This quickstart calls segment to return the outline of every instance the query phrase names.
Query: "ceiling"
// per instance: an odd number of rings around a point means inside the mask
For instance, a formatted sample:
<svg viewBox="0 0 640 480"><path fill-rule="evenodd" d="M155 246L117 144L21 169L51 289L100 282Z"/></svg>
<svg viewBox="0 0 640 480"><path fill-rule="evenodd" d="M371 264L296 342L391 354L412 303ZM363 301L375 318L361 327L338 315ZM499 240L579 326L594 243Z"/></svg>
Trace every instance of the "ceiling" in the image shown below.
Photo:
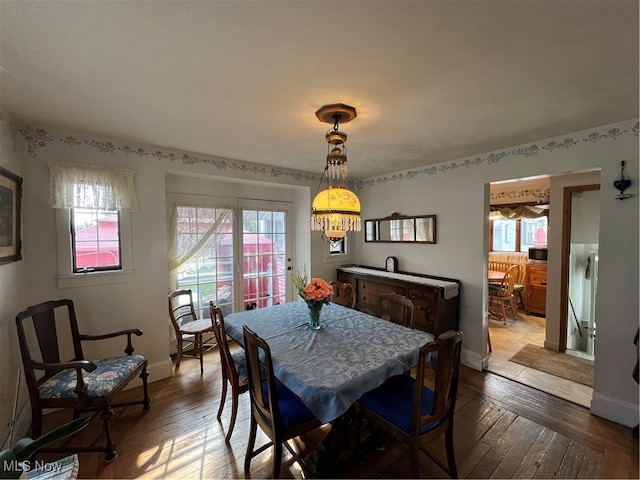
<svg viewBox="0 0 640 480"><path fill-rule="evenodd" d="M0 5L0 100L4 109L30 127L53 125L160 147L318 173L323 170L326 152L325 132L330 126L318 121L314 113L323 104L344 103L357 107L358 118L340 128L350 136L347 142L350 178L363 178L459 158L638 117L638 4L637 0L463 1L54 1L1 0Z"/></svg>

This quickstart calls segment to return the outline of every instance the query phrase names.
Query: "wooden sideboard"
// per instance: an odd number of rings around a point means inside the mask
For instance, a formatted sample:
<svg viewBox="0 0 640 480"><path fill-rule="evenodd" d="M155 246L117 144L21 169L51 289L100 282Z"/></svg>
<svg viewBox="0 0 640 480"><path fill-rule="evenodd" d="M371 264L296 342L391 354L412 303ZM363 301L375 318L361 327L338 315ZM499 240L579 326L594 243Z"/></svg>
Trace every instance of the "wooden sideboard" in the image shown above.
<svg viewBox="0 0 640 480"><path fill-rule="evenodd" d="M391 274L379 268L362 266L337 268L336 281L352 283L355 287L357 300L356 309L378 317L378 297L383 294L396 293L403 295L411 299L415 305L414 322L414 327L432 334L436 337L447 331L459 329L460 296L461 282L453 279L408 272L398 272ZM457 286L455 296L451 292L451 287L455 287ZM442 284L449 284L448 288Z"/></svg>
<svg viewBox="0 0 640 480"><path fill-rule="evenodd" d="M534 313L542 315L546 315L546 301L547 279L547 263L541 263L537 264L526 264L525 294L526 298L525 307L527 314Z"/></svg>

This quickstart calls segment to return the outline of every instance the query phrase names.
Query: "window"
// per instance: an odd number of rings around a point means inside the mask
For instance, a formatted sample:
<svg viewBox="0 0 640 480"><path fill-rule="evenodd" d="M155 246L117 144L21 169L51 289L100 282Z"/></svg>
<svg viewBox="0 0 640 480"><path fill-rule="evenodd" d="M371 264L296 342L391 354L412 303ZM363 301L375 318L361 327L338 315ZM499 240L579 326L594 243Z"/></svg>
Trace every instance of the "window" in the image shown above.
<svg viewBox="0 0 640 480"><path fill-rule="evenodd" d="M131 238L131 216L127 213L139 210L134 185L134 171L114 167L58 162L50 162L50 206L56 209L58 249L58 284L59 288L122 282L133 280Z"/></svg>
<svg viewBox="0 0 640 480"><path fill-rule="evenodd" d="M351 257L349 242L352 235L348 235L343 238L335 241L324 241L324 263L347 263L350 261Z"/></svg>
<svg viewBox="0 0 640 480"><path fill-rule="evenodd" d="M492 207L490 223L490 251L503 252L527 252L530 247L547 245L548 215L548 210L543 207L521 206L514 209L507 207Z"/></svg>
<svg viewBox="0 0 640 480"><path fill-rule="evenodd" d="M329 240L329 255L346 255L346 238L343 238L335 240Z"/></svg>
<svg viewBox="0 0 640 480"><path fill-rule="evenodd" d="M533 219L529 218L523 218L521 221L521 246L520 251L527 252L529 247L540 246L547 246L548 217L542 217Z"/></svg>
<svg viewBox="0 0 640 480"><path fill-rule="evenodd" d="M243 227L242 244L243 302L244 308L256 306L260 308L286 302L287 288L287 266L291 257L287 254L288 250L287 241L287 221L290 205L285 202L257 202L245 200L241 202Z"/></svg>
<svg viewBox="0 0 640 480"><path fill-rule="evenodd" d="M71 209L71 226L73 269L74 273L95 271L114 270L122 270L121 260L120 229L119 213L115 211L84 209Z"/></svg>
<svg viewBox="0 0 640 480"><path fill-rule="evenodd" d="M235 287L233 266L234 262L233 209L184 205L175 205L171 223L172 234L170 238L169 255L169 266L172 288L191 289L198 318L209 318L209 301L213 301L215 305L221 308L224 314L233 313Z"/></svg>

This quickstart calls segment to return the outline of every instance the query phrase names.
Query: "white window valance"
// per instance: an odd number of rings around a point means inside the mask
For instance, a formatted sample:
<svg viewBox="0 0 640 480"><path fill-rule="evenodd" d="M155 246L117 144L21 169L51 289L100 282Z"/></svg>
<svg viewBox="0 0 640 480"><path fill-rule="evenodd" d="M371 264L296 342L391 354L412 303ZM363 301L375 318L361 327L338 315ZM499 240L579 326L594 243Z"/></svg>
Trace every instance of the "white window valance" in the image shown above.
<svg viewBox="0 0 640 480"><path fill-rule="evenodd" d="M61 162L53 162L49 163L50 171L50 196L49 205L53 208L81 208L90 209L133 212L138 210L138 202L135 190L134 181L135 171L126 169L107 166Z"/></svg>
<svg viewBox="0 0 640 480"><path fill-rule="evenodd" d="M523 218L539 218L543 216L548 216L548 208L524 205L516 208L504 207L491 207L490 218L493 219L504 219L515 220Z"/></svg>

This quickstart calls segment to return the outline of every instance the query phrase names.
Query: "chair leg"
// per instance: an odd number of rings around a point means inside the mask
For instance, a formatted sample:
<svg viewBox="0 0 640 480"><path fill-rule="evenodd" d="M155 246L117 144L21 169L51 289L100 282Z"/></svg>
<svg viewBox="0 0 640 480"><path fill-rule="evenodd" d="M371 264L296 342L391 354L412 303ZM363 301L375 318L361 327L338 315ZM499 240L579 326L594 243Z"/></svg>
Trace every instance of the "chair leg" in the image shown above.
<svg viewBox="0 0 640 480"><path fill-rule="evenodd" d="M109 427L109 421L113 414L113 409L109 406L102 410L101 417L102 421L103 419L105 437L106 441L105 454L105 461L109 462L113 460L117 457L117 452L115 448L115 444L112 440Z"/></svg>
<svg viewBox="0 0 640 480"><path fill-rule="evenodd" d="M140 374L141 379L143 384L143 411L147 411L151 408L149 395L148 390L148 379L149 373L147 367L147 360L145 360L145 364Z"/></svg>
<svg viewBox="0 0 640 480"><path fill-rule="evenodd" d="M282 443L278 441L274 441L273 448L274 446L273 453L272 475L271 478L273 479L277 479L280 477L280 473L282 457Z"/></svg>
<svg viewBox="0 0 640 480"><path fill-rule="evenodd" d="M487 337L488 349L490 353L492 352L492 348L490 335L490 331L488 325L487 328Z"/></svg>
<svg viewBox="0 0 640 480"><path fill-rule="evenodd" d="M505 303L503 299L501 302L501 307L503 322L504 325L506 325L506 312Z"/></svg>
<svg viewBox="0 0 640 480"><path fill-rule="evenodd" d="M416 479L419 478L419 464L418 451L419 453L418 445L411 445L409 451L409 457L411 476Z"/></svg>
<svg viewBox="0 0 640 480"><path fill-rule="evenodd" d="M235 424L237 415L238 405L238 400L239 394L236 389L232 385L232 410L230 422L227 434L225 438L226 443L229 443Z"/></svg>
<svg viewBox="0 0 640 480"><path fill-rule="evenodd" d="M445 433L446 453L448 462L449 470L449 474L451 478L458 478L457 469L455 458L454 444L453 437L453 423L450 419L450 423Z"/></svg>
<svg viewBox="0 0 640 480"><path fill-rule="evenodd" d="M244 467L245 474L250 474L250 465L253 455L253 451L255 443L257 431L257 424L252 414L250 424L250 430L247 448L245 456Z"/></svg>
<svg viewBox="0 0 640 480"><path fill-rule="evenodd" d="M224 372L223 370L222 381L222 387L220 403L219 408L217 415L217 419L220 420L223 409L226 402L227 388L228 379L226 377Z"/></svg>
<svg viewBox="0 0 640 480"><path fill-rule="evenodd" d="M41 436L42 430L42 409L32 408L32 413L31 432L32 438L36 439Z"/></svg>
<svg viewBox="0 0 640 480"><path fill-rule="evenodd" d="M199 354L200 365L201 375L203 374L203 337L201 333L197 334L196 335L196 344L197 350Z"/></svg>
<svg viewBox="0 0 640 480"><path fill-rule="evenodd" d="M183 342L181 336L177 336L177 348L176 363L175 367L177 370L180 366L182 352L183 346Z"/></svg>
<svg viewBox="0 0 640 480"><path fill-rule="evenodd" d="M515 321L517 318L517 299L514 297L513 296L510 300L510 304L513 315Z"/></svg>

